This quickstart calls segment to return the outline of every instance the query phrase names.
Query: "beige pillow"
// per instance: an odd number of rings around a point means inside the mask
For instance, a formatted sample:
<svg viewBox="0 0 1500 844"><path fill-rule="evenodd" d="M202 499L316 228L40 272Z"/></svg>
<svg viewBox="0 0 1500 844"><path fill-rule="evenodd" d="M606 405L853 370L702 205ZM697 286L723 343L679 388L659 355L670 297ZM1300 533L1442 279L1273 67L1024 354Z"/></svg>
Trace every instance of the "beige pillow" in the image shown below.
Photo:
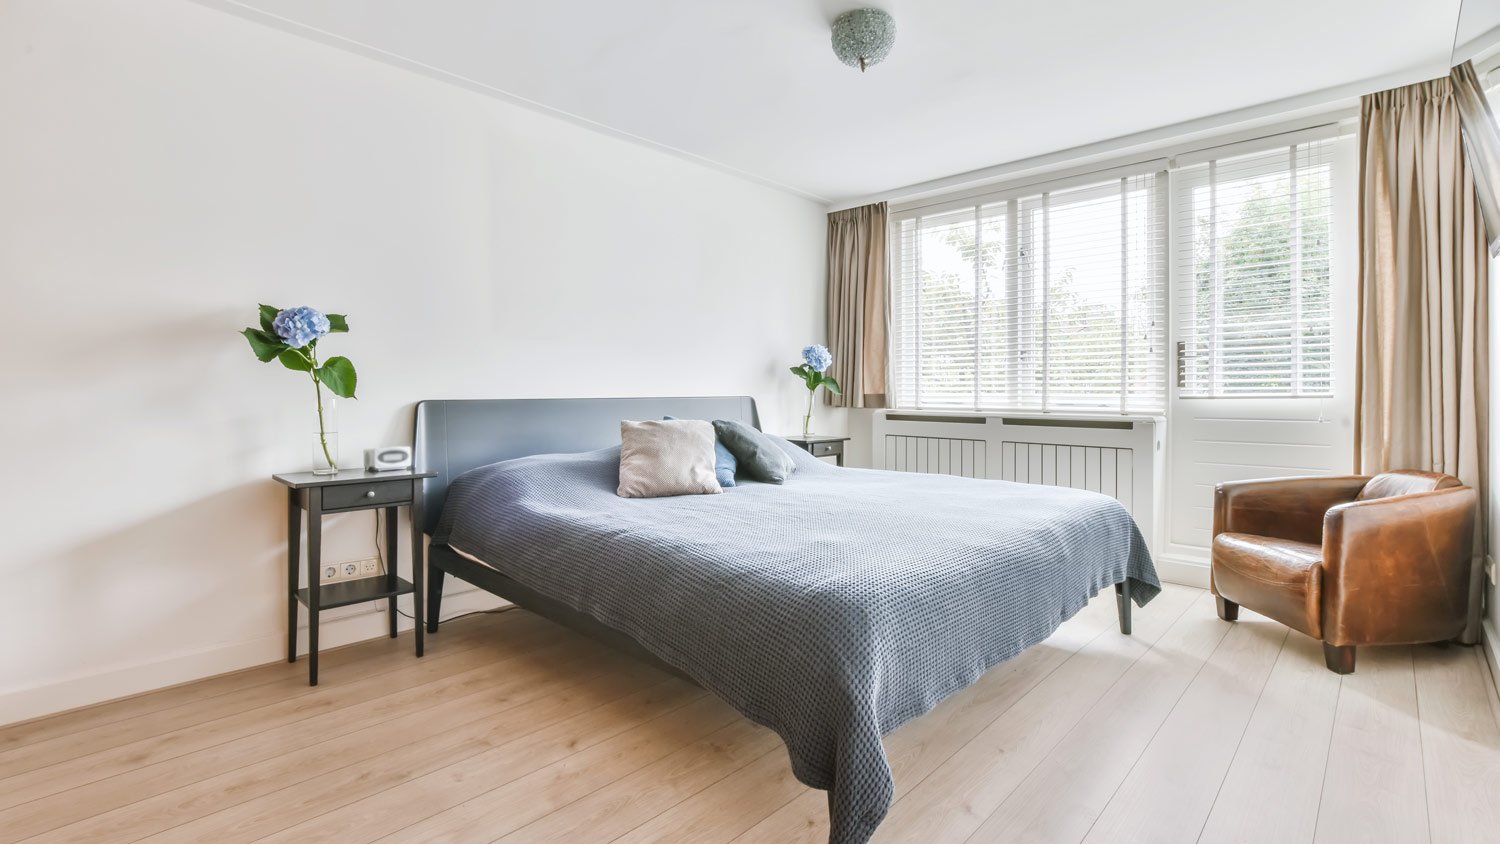
<svg viewBox="0 0 1500 844"><path fill-rule="evenodd" d="M715 430L710 422L699 420L663 420L659 421L622 421L620 471L618 495L622 497L644 498L696 494L715 494L723 492L715 476Z"/></svg>

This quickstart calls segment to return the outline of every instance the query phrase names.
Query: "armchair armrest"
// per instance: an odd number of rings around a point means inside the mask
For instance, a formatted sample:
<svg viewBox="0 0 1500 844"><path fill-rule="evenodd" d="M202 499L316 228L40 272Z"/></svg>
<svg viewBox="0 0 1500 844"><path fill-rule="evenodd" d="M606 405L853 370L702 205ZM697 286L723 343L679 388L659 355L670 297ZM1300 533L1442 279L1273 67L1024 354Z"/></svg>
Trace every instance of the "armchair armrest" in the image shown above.
<svg viewBox="0 0 1500 844"><path fill-rule="evenodd" d="M1323 639L1330 644L1405 644L1447 640L1461 635L1466 623L1477 496L1470 487L1452 487L1433 491L1354 502L1332 508L1326 516L1323 544Z"/></svg>
<svg viewBox="0 0 1500 844"><path fill-rule="evenodd" d="M1322 476L1224 482L1215 487L1213 536L1229 531L1315 544L1322 541L1325 515L1332 507L1353 501L1370 479L1366 476Z"/></svg>

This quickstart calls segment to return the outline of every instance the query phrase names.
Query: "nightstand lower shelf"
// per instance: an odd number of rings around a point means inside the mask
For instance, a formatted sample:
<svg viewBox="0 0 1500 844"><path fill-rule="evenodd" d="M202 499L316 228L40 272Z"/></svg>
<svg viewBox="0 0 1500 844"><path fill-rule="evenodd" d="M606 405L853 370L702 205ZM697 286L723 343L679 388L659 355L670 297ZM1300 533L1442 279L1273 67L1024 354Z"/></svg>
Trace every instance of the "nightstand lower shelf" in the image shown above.
<svg viewBox="0 0 1500 844"><path fill-rule="evenodd" d="M374 600L385 599L414 592L414 585L410 582L398 576L394 590L389 584L387 576L380 575L372 577L343 581L322 585L319 604L321 609L330 609ZM297 591L297 598L305 606L309 606L310 596L308 588L302 588Z"/></svg>

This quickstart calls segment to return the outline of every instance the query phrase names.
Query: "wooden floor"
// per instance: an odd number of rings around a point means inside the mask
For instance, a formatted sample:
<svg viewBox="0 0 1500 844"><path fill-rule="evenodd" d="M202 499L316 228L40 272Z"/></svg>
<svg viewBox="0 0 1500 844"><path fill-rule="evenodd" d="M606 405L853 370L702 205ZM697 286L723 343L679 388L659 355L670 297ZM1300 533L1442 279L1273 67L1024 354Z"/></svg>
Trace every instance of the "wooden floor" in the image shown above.
<svg viewBox="0 0 1500 844"><path fill-rule="evenodd" d="M412 658L407 638L369 642L325 654L320 688L305 686L304 665L273 665L0 729L0 841L302 842L569 841L797 842L826 840L825 798L794 781L778 739L694 687L613 654L526 612L457 620L431 639L426 659ZM1477 648L1426 647L1361 650L1357 673L1341 678L1324 670L1318 643L1247 612L1234 626L1217 620L1206 592L1173 586L1136 617L1134 637L1118 635L1106 595L1044 642L886 739L899 795L876 840L976 842L1229 841L1472 842L1500 840L1500 739L1493 688Z"/></svg>

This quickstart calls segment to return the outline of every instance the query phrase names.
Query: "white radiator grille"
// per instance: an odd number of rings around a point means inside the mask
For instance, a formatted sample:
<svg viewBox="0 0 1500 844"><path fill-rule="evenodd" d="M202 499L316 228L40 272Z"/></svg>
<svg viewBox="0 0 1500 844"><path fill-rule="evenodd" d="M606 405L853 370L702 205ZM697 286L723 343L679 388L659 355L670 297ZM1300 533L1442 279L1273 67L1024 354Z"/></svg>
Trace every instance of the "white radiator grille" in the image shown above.
<svg viewBox="0 0 1500 844"><path fill-rule="evenodd" d="M926 414L901 411L876 412L872 423L874 468L1070 487L1102 493L1118 499L1135 518L1147 540L1154 547L1161 509L1159 480L1164 470L1163 450L1164 420L1152 417L1104 418L1071 418L1056 416L995 416Z"/></svg>
<svg viewBox="0 0 1500 844"><path fill-rule="evenodd" d="M1132 509L1135 451L1129 448L1069 445L1048 443L1002 441L1000 479L1024 483L1069 487L1097 492L1117 498L1128 509Z"/></svg>
<svg viewBox="0 0 1500 844"><path fill-rule="evenodd" d="M898 471L954 475L975 478L988 478L987 442L983 440L909 435L886 435L886 468Z"/></svg>

